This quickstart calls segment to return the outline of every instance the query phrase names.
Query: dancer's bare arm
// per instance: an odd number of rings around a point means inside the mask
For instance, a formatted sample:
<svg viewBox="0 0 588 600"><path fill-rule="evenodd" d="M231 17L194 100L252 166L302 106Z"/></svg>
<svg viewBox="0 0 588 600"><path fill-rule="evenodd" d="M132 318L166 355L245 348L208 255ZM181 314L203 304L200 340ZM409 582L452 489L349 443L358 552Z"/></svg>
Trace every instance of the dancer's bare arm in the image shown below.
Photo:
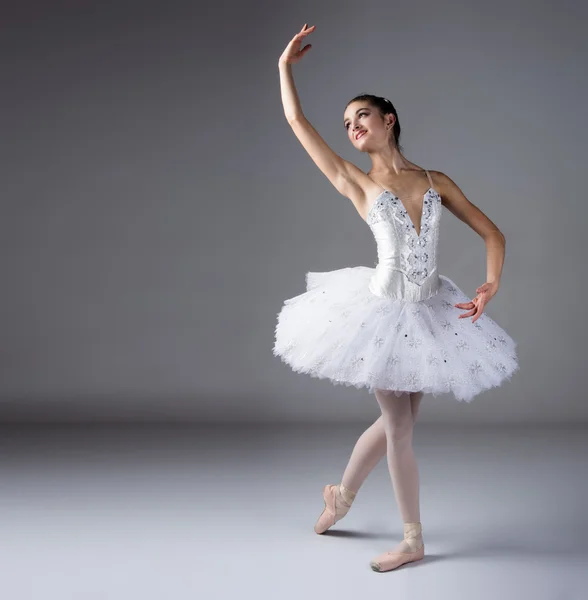
<svg viewBox="0 0 588 600"><path fill-rule="evenodd" d="M436 185L441 196L443 205L459 219L468 225L489 245L503 248L488 265L488 278L499 281L504 255L505 237L496 224L484 213L468 199L458 185L448 176L441 172L434 172Z"/></svg>
<svg viewBox="0 0 588 600"><path fill-rule="evenodd" d="M469 310L470 312L460 315L459 318L474 316L472 322L476 321L482 313L485 306L498 290L505 257L505 237L498 227L476 206L467 198L457 184L445 174L440 172L434 172L436 186L442 198L443 205L459 219L468 225L483 238L486 246L486 282L476 289L477 295L471 302L455 304L456 307Z"/></svg>
<svg viewBox="0 0 588 600"><path fill-rule="evenodd" d="M350 199L360 214L365 214L367 198L374 195L375 185L369 176L357 167L334 152L328 145L304 115L301 106L294 83L292 72L292 65L300 60L311 47L310 43L301 49L301 41L314 30L315 26L307 28L305 24L301 31L295 35L284 51L278 62L280 77L282 101L286 118L296 136L317 166L341 194Z"/></svg>

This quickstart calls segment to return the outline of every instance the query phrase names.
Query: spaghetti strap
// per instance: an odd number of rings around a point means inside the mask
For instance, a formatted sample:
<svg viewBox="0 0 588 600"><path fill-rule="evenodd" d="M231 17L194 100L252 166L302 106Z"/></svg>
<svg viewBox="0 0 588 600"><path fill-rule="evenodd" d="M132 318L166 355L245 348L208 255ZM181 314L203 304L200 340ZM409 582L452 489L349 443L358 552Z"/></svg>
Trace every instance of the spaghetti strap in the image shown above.
<svg viewBox="0 0 588 600"><path fill-rule="evenodd" d="M431 189L436 190L429 172L425 169L423 169L425 172L428 178L430 185ZM382 189L382 191L389 191L381 185L380 186L379 182L374 179L372 175L368 175L376 185Z"/></svg>
<svg viewBox="0 0 588 600"><path fill-rule="evenodd" d="M373 176L368 175L368 177L370 177L374 183L384 191L388 191L388 190L379 184L379 182L374 179Z"/></svg>
<svg viewBox="0 0 588 600"><path fill-rule="evenodd" d="M431 188L434 189L434 185L432 181L432 179L428 171L425 168L425 172L428 178Z"/></svg>

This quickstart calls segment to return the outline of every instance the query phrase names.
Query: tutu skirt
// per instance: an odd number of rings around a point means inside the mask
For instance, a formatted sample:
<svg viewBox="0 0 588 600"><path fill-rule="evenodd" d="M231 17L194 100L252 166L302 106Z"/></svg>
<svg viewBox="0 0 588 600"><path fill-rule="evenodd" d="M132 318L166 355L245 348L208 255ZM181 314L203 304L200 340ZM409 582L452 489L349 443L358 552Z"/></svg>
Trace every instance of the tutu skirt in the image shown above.
<svg viewBox="0 0 588 600"><path fill-rule="evenodd" d="M469 402L478 393L501 384L518 370L516 343L497 323L484 313L472 324L472 317L458 318L464 311L455 307L456 303L472 301L447 277L440 275L441 285L435 294L423 301L412 302L374 295L367 287L375 269L363 265L326 272L310 272L306 274L306 292L285 301L278 315L273 353L297 372L328 379L333 383L359 388L392 390L399 397L402 393L422 391L430 394L451 393L459 400Z"/></svg>

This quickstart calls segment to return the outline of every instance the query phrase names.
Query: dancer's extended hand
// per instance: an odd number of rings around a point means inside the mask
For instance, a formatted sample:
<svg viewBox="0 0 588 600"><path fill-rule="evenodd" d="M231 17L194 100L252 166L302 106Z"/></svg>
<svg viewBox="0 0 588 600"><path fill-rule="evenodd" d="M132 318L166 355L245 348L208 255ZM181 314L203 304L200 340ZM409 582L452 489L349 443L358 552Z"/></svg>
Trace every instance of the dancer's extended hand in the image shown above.
<svg viewBox="0 0 588 600"><path fill-rule="evenodd" d="M475 315L471 322L474 323L482 314L485 306L496 293L498 289L498 282L487 282L476 289L478 294L471 302L454 304L454 306L468 311L470 312L462 314L457 318L466 318Z"/></svg>
<svg viewBox="0 0 588 600"><path fill-rule="evenodd" d="M301 49L302 40L308 35L314 31L315 26L307 27L306 22L301 30L301 31L294 36L280 57L279 63L293 64L299 61L307 52L312 46L311 44L307 44L304 48Z"/></svg>

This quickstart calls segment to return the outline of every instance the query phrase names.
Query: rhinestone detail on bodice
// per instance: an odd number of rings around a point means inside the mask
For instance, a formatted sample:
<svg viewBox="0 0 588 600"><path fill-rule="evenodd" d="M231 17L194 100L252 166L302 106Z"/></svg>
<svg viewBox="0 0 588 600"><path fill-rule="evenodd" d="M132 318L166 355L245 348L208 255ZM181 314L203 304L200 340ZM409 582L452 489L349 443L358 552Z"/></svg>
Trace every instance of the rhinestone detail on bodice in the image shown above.
<svg viewBox="0 0 588 600"><path fill-rule="evenodd" d="M366 221L375 237L378 248L378 269L385 274L392 270L401 271L411 283L421 286L437 269L438 224L442 210L441 197L432 187L424 195L421 216L420 231L418 235L405 207L400 199L388 190L384 190L376 199L369 210Z"/></svg>

